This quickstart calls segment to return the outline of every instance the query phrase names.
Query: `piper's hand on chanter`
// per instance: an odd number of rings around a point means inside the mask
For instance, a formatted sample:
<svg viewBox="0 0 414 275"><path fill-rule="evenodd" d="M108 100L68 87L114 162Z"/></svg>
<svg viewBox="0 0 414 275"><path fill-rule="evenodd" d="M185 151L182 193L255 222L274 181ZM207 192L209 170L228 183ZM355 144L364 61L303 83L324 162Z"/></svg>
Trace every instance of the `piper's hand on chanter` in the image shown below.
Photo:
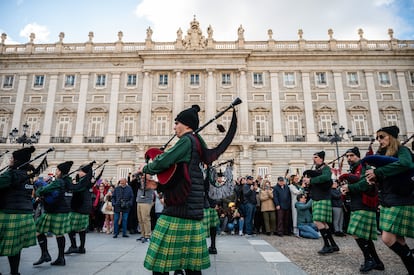
<svg viewBox="0 0 414 275"><path fill-rule="evenodd" d="M304 177L302 180L302 184L309 185L310 181L310 178Z"/></svg>
<svg viewBox="0 0 414 275"><path fill-rule="evenodd" d="M365 172L366 179L367 181L370 185L375 184L376 180L376 176L373 169L370 169Z"/></svg>

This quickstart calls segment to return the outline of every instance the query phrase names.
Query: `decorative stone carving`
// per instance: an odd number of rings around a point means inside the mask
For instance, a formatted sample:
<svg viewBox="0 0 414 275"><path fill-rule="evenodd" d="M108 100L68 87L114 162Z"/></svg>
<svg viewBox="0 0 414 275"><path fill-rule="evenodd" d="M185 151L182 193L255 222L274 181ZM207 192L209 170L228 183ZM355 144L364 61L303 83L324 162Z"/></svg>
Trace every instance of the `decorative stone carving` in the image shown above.
<svg viewBox="0 0 414 275"><path fill-rule="evenodd" d="M153 32L151 28L152 27L148 27L146 31L146 40L150 40L150 41L152 40L152 36Z"/></svg>
<svg viewBox="0 0 414 275"><path fill-rule="evenodd" d="M298 31L299 40L303 40L303 31L304 30L300 29Z"/></svg>
<svg viewBox="0 0 414 275"><path fill-rule="evenodd" d="M6 33L2 33L1 38L1 44L5 44L5 40L7 39L7 34Z"/></svg>
<svg viewBox="0 0 414 275"><path fill-rule="evenodd" d="M360 38L360 40L363 40L365 38L363 36L364 32L362 28L358 29L358 34Z"/></svg>
<svg viewBox="0 0 414 275"><path fill-rule="evenodd" d="M332 29L330 29L332 28L328 29L328 33L330 41L331 40L333 40L333 33L334 33Z"/></svg>
<svg viewBox="0 0 414 275"><path fill-rule="evenodd" d="M64 32L60 32L58 38L59 36L59 43L62 44L63 42L63 40L65 36Z"/></svg>
<svg viewBox="0 0 414 275"><path fill-rule="evenodd" d="M177 41L181 41L182 39L182 35L183 33L180 27L177 31Z"/></svg>
<svg viewBox="0 0 414 275"><path fill-rule="evenodd" d="M240 40L244 40L244 30L241 24L238 29L238 39Z"/></svg>
<svg viewBox="0 0 414 275"><path fill-rule="evenodd" d="M188 29L187 34L183 42L183 45L185 49L204 49L206 46L206 40L204 36L202 35L202 31L199 26L199 22L194 17L193 21L190 24L190 29Z"/></svg>
<svg viewBox="0 0 414 275"><path fill-rule="evenodd" d="M213 30L210 24L207 29L208 39L212 39L213 34Z"/></svg>
<svg viewBox="0 0 414 275"><path fill-rule="evenodd" d="M87 42L92 43L93 42L94 34L91 30L88 35L89 41Z"/></svg>
<svg viewBox="0 0 414 275"><path fill-rule="evenodd" d="M267 32L269 38L267 39L269 40L273 40L273 36L272 38L273 34L273 33L272 29L269 29Z"/></svg>
<svg viewBox="0 0 414 275"><path fill-rule="evenodd" d="M118 35L118 42L122 42L123 34L123 32L121 31L119 31L117 37Z"/></svg>
<svg viewBox="0 0 414 275"><path fill-rule="evenodd" d="M30 36L30 43L34 43L35 35L35 33L31 33Z"/></svg>
<svg viewBox="0 0 414 275"><path fill-rule="evenodd" d="M393 36L394 32L392 28L389 28L388 30L388 34L390 38L390 40L393 40L395 38Z"/></svg>

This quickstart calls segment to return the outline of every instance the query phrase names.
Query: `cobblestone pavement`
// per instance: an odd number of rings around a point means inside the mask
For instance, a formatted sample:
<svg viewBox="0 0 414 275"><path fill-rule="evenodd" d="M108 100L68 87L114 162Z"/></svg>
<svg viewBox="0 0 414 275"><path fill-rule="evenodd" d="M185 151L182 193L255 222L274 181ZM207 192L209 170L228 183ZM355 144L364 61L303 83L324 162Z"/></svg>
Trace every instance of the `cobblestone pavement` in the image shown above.
<svg viewBox="0 0 414 275"><path fill-rule="evenodd" d="M317 254L317 251L321 249L322 245L322 239L315 240L302 238L293 236L285 236L281 237L275 236L257 235L269 243L281 252L294 263L310 275L331 274L345 275L350 274L358 274L360 265L363 263L363 255L352 236L338 237L334 237L341 251L324 256ZM389 275L402 274L408 274L400 258L381 241L380 236L378 236L378 240L374 241L378 254L385 266L385 271L378 271L374 270L369 272L369 274ZM414 239L408 237L407 243L410 248L414 250Z"/></svg>

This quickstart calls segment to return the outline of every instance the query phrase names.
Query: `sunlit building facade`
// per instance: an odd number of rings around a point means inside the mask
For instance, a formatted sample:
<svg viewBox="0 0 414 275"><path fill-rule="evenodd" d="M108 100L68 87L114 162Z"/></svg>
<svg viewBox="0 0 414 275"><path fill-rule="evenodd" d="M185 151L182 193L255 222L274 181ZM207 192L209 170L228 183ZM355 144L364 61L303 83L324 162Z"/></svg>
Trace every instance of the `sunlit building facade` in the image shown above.
<svg viewBox="0 0 414 275"><path fill-rule="evenodd" d="M27 44L6 45L7 34L2 35L0 49L0 151L19 149L23 144L16 143L16 137L21 135L26 123L28 136L38 133L37 153L41 153L51 147L56 148L48 157L50 168L64 160L73 160L76 165L93 160L101 163L108 158L104 177L116 179L134 171L138 163L144 162L144 154L148 148L164 146L173 134L174 119L180 111L194 104L201 105L200 126L230 105L237 96L244 102L236 107L239 121L237 134L232 144L220 160L234 159L234 175L259 174L284 175L285 171L302 171L312 166L312 153L325 149L327 161L333 160L353 146L358 146L362 152L366 150L377 129L389 125L398 125L402 141L414 133L414 42L394 39L392 29L388 30L389 40L374 41L365 39L362 29L358 31L359 39L352 41L335 40L333 30L328 30L327 41L307 41L300 29L296 41L275 40L270 29L267 33L267 41L245 41L242 25L236 30L233 41L215 41L212 26L204 32L195 18L185 34L179 28L175 42L156 42L152 40L152 31L149 27L145 42L124 42L122 32L118 32L118 41L108 43L94 43L92 31L86 43L64 43L64 33L60 33L58 42L51 44L36 44L34 33ZM221 141L225 134L218 132L215 123L211 123L200 133L211 147ZM214 121L228 127L231 119L231 110ZM5 165L5 156L0 162ZM174 138L169 145L176 143Z"/></svg>

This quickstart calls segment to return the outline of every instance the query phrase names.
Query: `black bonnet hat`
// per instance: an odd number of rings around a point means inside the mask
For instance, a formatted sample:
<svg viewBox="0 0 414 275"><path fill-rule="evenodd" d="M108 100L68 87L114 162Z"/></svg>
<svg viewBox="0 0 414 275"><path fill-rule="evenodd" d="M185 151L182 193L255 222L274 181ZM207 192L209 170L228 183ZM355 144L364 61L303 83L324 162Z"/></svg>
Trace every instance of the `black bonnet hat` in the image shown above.
<svg viewBox="0 0 414 275"><path fill-rule="evenodd" d="M73 161L67 161L63 163L57 165L57 168L61 171L62 175L64 175L68 174L70 169L73 164Z"/></svg>
<svg viewBox="0 0 414 275"><path fill-rule="evenodd" d="M87 174L92 171L92 165L90 164L83 164L85 165L81 165L79 169L80 170Z"/></svg>
<svg viewBox="0 0 414 275"><path fill-rule="evenodd" d="M17 163L22 164L26 162L30 161L31 155L35 150L35 147L33 146L29 146L31 147L26 147L19 150L17 150L12 153L14 161Z"/></svg>
<svg viewBox="0 0 414 275"><path fill-rule="evenodd" d="M360 152L358 148L359 147L354 147L349 149L345 152L348 153L352 153L359 157L360 157Z"/></svg>
<svg viewBox="0 0 414 275"><path fill-rule="evenodd" d="M199 105L192 105L192 107L184 110L178 114L175 120L189 127L193 130L194 130L198 129L199 125L199 120L198 113L200 109Z"/></svg>
<svg viewBox="0 0 414 275"><path fill-rule="evenodd" d="M385 132L390 135L394 137L394 138L398 138L399 130L400 129L396 126L387 126L389 127L384 127L379 129L377 132L377 133L381 131L384 132Z"/></svg>
<svg viewBox="0 0 414 275"><path fill-rule="evenodd" d="M317 152L313 154L315 155L322 159L323 161L325 158L325 152L323 151L319 151L321 152Z"/></svg>

